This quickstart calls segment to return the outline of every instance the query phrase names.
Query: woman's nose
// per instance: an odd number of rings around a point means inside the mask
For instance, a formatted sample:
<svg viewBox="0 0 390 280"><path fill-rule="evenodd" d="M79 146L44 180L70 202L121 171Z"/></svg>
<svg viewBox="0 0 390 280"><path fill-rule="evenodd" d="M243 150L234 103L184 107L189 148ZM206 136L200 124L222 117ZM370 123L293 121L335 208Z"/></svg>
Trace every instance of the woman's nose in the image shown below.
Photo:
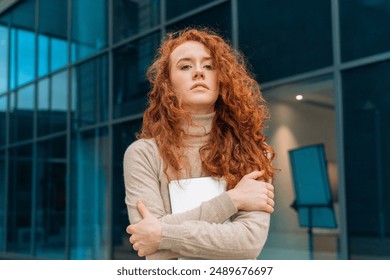
<svg viewBox="0 0 390 280"><path fill-rule="evenodd" d="M198 69L197 68L194 72L193 77L194 79L203 78L204 78L204 72L202 70Z"/></svg>

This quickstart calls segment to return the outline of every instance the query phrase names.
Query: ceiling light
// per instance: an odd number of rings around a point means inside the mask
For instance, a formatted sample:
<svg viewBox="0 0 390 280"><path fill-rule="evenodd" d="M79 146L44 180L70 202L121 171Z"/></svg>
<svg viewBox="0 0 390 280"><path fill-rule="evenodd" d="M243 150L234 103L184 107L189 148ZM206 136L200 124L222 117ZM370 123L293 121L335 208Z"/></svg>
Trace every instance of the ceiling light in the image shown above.
<svg viewBox="0 0 390 280"><path fill-rule="evenodd" d="M296 97L296 101L297 99L299 101L303 99L303 96L301 95L296 95L295 99Z"/></svg>

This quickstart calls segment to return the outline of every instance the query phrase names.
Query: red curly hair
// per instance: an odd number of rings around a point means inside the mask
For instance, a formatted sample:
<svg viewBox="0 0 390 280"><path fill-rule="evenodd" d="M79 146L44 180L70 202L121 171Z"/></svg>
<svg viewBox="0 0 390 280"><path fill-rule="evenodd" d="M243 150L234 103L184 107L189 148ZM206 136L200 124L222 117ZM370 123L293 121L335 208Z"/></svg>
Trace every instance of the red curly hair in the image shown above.
<svg viewBox="0 0 390 280"><path fill-rule="evenodd" d="M180 107L180 103L171 86L170 79L170 55L175 48L186 41L196 41L205 45L210 52L214 67L218 71L217 76L219 83L219 96L215 104L215 114L208 142L199 150L203 169L211 176L219 178L224 177L227 183L227 189L232 189L241 179L245 175L255 170L264 170L263 180L269 181L273 179L275 171L271 163L275 156L273 149L266 142L266 138L263 134L264 121L269 119L269 112L261 93L259 86L247 69L245 60L242 54L235 50L215 32L205 28L199 29L190 28L167 34L158 51L154 62L147 71L147 77L151 84L151 89L149 93L149 105L144 114L142 130L137 137L146 139L154 138L165 165L164 172L168 176L168 167L178 179L181 169L186 165L182 162L183 146L182 140L184 132L179 121L184 119L191 123L191 114Z"/></svg>

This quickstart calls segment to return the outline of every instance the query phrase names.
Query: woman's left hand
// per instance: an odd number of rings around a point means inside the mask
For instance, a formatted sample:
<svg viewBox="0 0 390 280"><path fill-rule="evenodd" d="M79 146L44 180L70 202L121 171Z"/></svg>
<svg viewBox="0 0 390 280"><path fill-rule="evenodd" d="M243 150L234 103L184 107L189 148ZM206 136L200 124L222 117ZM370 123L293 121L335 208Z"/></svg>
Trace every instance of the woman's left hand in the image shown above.
<svg viewBox="0 0 390 280"><path fill-rule="evenodd" d="M142 201L138 201L137 206L138 210L143 218L142 220L137 223L130 225L126 228L126 232L131 235L129 240L133 245L133 249L137 251L139 256L142 257L156 252L159 248L162 237L162 233L161 224L159 220L151 214Z"/></svg>

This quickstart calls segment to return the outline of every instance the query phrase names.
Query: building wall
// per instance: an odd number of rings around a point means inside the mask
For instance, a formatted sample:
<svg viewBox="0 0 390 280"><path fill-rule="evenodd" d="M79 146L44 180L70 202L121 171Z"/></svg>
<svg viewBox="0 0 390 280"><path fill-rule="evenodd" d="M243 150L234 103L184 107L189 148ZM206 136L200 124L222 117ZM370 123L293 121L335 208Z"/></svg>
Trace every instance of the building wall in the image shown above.
<svg viewBox="0 0 390 280"><path fill-rule="evenodd" d="M277 209L272 221L271 232L278 232L286 240L289 232L305 233L296 226L296 217L290 206L293 196L286 150L317 141L326 144L334 196L338 200L340 227L340 246L337 250L338 258L386 258L390 249L387 242L390 234L389 179L388 165L390 154L388 145L390 46L390 1L306 0L296 1L238 0L166 1L152 0L54 0L22 0L0 14L0 256L7 258L104 259L115 258L137 258L129 246L124 229L128 222L124 198L122 158L125 149L134 139L134 133L139 130L148 89L145 72L163 35L168 31L191 25L209 26L215 28L245 54L253 72L266 94L276 88L282 88L281 96L288 96L290 86L327 76L332 84L333 110L282 102L269 98L273 114L269 129L270 143L280 152L276 162L283 169L275 180Z"/></svg>

